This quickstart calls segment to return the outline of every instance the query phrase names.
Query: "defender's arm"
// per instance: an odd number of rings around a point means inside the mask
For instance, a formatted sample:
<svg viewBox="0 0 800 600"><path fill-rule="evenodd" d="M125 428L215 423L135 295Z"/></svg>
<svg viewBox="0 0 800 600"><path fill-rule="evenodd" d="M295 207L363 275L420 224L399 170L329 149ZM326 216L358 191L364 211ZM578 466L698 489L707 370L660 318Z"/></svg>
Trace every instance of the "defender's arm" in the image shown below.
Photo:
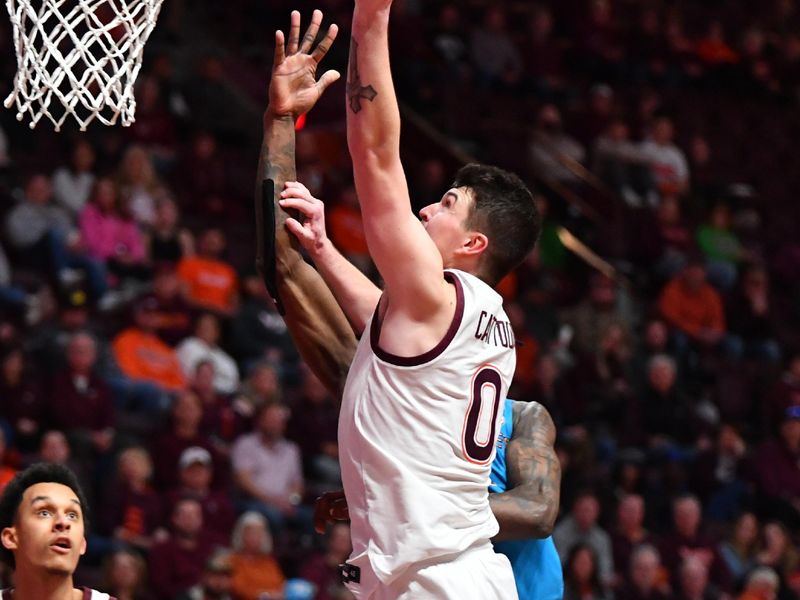
<svg viewBox="0 0 800 600"><path fill-rule="evenodd" d="M509 491L490 495L490 503L492 510L500 525L500 531L494 541L517 539L544 538L552 534L559 507L561 468L554 449L556 430L548 411L540 404L515 401L513 405L514 428L506 450Z"/></svg>

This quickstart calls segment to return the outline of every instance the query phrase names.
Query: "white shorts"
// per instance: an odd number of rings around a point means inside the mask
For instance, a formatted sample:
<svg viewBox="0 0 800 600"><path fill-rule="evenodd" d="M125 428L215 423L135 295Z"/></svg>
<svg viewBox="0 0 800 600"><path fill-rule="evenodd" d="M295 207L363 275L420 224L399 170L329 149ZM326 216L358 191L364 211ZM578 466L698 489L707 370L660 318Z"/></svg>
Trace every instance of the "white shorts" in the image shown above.
<svg viewBox="0 0 800 600"><path fill-rule="evenodd" d="M365 600L517 600L518 596L511 566L507 558L503 555L495 553L493 547L489 544L485 547L468 550L449 562L424 563L409 569L389 585L379 585ZM357 594L356 598L363 598Z"/></svg>

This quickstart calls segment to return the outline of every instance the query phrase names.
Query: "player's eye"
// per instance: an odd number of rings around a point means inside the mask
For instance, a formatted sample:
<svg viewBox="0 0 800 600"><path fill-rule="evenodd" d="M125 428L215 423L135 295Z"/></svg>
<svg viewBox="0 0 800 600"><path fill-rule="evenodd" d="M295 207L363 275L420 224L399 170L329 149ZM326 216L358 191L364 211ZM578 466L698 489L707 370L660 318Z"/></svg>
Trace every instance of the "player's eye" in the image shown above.
<svg viewBox="0 0 800 600"><path fill-rule="evenodd" d="M50 516L51 512L47 509L39 509L41 510L37 511L37 515L40 516L45 517Z"/></svg>
<svg viewBox="0 0 800 600"><path fill-rule="evenodd" d="M79 518L79 517L78 513L74 512L69 512L67 515L70 519L74 520L78 520Z"/></svg>

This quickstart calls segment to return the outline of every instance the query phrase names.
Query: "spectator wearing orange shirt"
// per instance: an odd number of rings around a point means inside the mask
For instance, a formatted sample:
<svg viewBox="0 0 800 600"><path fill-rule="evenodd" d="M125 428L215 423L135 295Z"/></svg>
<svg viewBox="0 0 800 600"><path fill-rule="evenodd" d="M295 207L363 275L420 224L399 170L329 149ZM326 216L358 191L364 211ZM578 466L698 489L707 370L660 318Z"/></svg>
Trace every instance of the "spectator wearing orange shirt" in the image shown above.
<svg viewBox="0 0 800 600"><path fill-rule="evenodd" d="M659 311L673 328L673 336L677 352L682 355L686 353L690 346L701 349L718 350L730 358L738 358L742 352L742 341L738 338L727 334L722 302L720 295L706 280L706 271L703 262L698 259L693 259L682 272L671 280L662 291L659 301Z"/></svg>
<svg viewBox="0 0 800 600"><path fill-rule="evenodd" d="M17 470L5 464L6 442L5 434L2 428L0 428L0 493L5 488L8 483L12 480L16 473Z"/></svg>
<svg viewBox="0 0 800 600"><path fill-rule="evenodd" d="M194 256L184 256L178 264L177 274L184 286L184 292L189 303L198 308L213 311L225 316L232 316L237 306L237 294L238 284L236 272L230 265L221 259L225 246L225 237L219 229L209 228L202 233L198 243L198 254Z"/></svg>
<svg viewBox="0 0 800 600"><path fill-rule="evenodd" d="M119 367L126 378L153 383L167 391L178 391L186 387L186 381L179 361L173 349L168 346L154 334L157 321L156 305L152 298L145 300L136 307L134 313L134 325L119 333L113 342L113 353Z"/></svg>

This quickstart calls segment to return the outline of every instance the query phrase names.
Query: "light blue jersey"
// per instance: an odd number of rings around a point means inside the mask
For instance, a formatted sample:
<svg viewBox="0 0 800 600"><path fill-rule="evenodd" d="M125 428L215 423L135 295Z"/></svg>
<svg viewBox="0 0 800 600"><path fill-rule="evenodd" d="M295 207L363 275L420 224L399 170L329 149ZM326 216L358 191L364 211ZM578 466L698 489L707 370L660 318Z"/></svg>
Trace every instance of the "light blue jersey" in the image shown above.
<svg viewBox="0 0 800 600"><path fill-rule="evenodd" d="M538 539L500 542L494 544L496 551L506 555L511 563L520 600L561 600L563 596L563 577L561 563L552 538ZM503 424L498 438L496 456L492 464L490 493L499 493L507 490L506 446L513 434L513 400L505 399Z"/></svg>

